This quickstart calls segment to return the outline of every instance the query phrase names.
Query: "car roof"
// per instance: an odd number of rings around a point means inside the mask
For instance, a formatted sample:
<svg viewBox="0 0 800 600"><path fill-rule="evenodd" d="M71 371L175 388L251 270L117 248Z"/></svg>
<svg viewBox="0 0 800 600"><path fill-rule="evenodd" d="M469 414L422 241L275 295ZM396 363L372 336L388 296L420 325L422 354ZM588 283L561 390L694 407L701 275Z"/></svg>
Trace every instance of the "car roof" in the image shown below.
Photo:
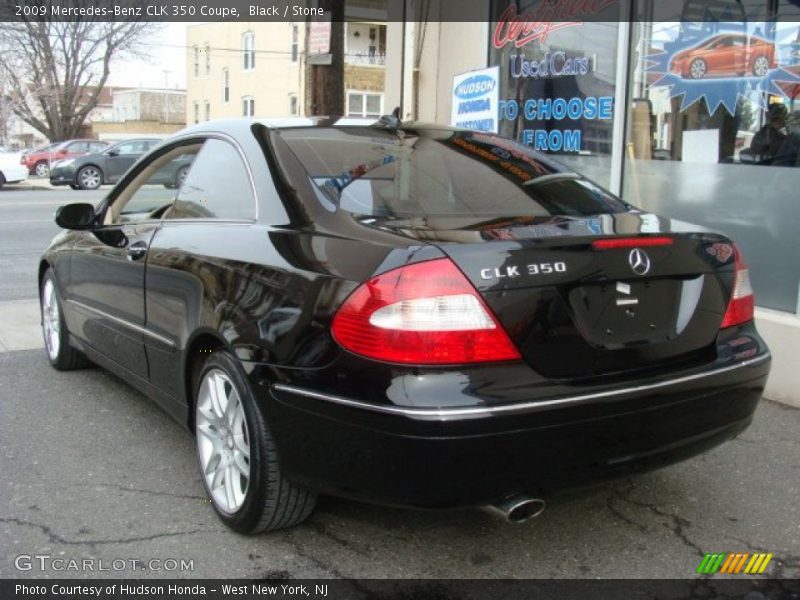
<svg viewBox="0 0 800 600"><path fill-rule="evenodd" d="M272 129L279 129L350 128L376 126L380 123L380 119L355 117L321 116L307 117L251 118L244 117L214 120L192 125L160 141L165 145L181 139L218 134L228 135L240 139L251 136L251 128L255 125L262 125ZM401 123L398 129L409 130L438 130L459 131L463 129L435 123L410 121ZM489 131L484 133L492 135Z"/></svg>
<svg viewBox="0 0 800 600"><path fill-rule="evenodd" d="M213 120L192 125L178 132L172 137L183 137L195 134L222 133L231 133L240 132L245 129L249 130L254 125L258 124L275 129L308 127L365 126L377 123L379 119L347 117L312 116L314 117L302 117L250 118L244 117Z"/></svg>

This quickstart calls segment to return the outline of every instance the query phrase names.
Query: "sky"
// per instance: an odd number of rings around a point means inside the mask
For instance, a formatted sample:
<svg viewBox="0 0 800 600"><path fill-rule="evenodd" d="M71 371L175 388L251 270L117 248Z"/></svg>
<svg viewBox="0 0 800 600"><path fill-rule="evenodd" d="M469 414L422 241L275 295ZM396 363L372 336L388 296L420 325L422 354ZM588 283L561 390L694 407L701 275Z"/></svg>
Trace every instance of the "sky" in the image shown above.
<svg viewBox="0 0 800 600"><path fill-rule="evenodd" d="M169 88L185 88L186 82L186 28L190 23L171 23L158 23L159 29L150 36L148 43L150 57L146 60L117 60L112 65L112 70L106 85L125 87L152 87L161 88L165 87L165 78ZM165 75L165 70L170 72Z"/></svg>

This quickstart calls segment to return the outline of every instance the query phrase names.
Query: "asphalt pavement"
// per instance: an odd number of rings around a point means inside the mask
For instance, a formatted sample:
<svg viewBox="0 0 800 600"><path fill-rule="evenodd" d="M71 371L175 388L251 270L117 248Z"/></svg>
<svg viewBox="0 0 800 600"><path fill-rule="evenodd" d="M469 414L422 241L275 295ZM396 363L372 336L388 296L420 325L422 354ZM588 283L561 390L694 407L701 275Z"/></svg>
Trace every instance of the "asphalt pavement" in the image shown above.
<svg viewBox="0 0 800 600"><path fill-rule="evenodd" d="M248 537L229 532L217 519L205 497L195 461L193 439L154 404L114 376L98 368L66 373L50 369L37 331L35 270L39 254L57 230L51 219L56 206L69 201L98 201L104 192L20 191L9 187L0 191L0 345L0 471L0 577L157 577L162 576L209 577L596 578L691 578L706 552L774 552L765 576L800 577L800 410L763 400L751 428L734 441L687 462L600 488L553 498L541 518L512 526L478 510L423 512L380 507L324 497L309 522L290 530ZM94 559L95 570L63 572L52 568L51 559ZM172 567L172 560L190 562L192 569L165 572L152 569ZM100 564L122 566L122 570L96 571ZM17 327L12 343L7 333ZM33 554L50 559L27 559Z"/></svg>

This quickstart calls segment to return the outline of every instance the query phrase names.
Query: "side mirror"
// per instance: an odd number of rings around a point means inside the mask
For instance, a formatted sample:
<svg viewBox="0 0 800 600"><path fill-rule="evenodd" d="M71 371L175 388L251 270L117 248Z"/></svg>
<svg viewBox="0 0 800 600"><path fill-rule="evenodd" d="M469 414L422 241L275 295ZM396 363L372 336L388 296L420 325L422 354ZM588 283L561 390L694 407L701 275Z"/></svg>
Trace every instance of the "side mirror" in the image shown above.
<svg viewBox="0 0 800 600"><path fill-rule="evenodd" d="M107 155L110 157L114 157L119 156L119 150L115 149L114 149L107 151Z"/></svg>
<svg viewBox="0 0 800 600"><path fill-rule="evenodd" d="M67 149L61 149L56 152L56 155L62 156L67 154Z"/></svg>
<svg viewBox="0 0 800 600"><path fill-rule="evenodd" d="M95 209L93 205L89 203L72 203L60 207L57 211L55 217L55 221L58 226L64 229L73 230L84 230L89 229L93 226L95 218Z"/></svg>

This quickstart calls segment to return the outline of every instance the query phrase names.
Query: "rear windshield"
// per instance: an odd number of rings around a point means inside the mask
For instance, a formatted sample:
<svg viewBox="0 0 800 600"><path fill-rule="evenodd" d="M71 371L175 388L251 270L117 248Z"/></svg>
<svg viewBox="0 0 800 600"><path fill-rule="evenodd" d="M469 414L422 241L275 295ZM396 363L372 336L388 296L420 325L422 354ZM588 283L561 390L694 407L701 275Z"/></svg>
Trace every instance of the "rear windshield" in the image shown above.
<svg viewBox="0 0 800 600"><path fill-rule="evenodd" d="M403 218L445 216L461 217L532 216L585 216L629 211L630 207L588 180L522 145L494 135L445 129L405 130L394 131L367 127L303 128L281 130L280 135L304 167L321 202L329 208L338 208L360 215Z"/></svg>

